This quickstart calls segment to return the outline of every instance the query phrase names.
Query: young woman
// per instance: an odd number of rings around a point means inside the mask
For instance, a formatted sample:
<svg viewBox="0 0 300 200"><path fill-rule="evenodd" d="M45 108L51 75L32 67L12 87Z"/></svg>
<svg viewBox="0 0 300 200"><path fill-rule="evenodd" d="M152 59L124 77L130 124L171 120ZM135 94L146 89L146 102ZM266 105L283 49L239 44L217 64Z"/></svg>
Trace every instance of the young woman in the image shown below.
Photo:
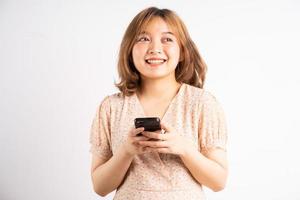
<svg viewBox="0 0 300 200"><path fill-rule="evenodd" d="M163 199L182 200L205 199L201 185L209 187L214 191L219 191L224 188L228 174L226 154L226 146L227 136L225 118L222 108L214 96L203 88L206 70L206 66L181 19L171 10L152 7L142 11L132 20L125 33L120 49L118 67L120 82L116 84L121 92L106 97L101 103L97 111L92 125L90 138L92 158L91 174L94 190L98 194L103 196L117 189L114 199L119 200ZM144 127L134 128L134 119L139 117L160 117L163 133L144 131ZM137 136L140 132L143 136Z"/></svg>

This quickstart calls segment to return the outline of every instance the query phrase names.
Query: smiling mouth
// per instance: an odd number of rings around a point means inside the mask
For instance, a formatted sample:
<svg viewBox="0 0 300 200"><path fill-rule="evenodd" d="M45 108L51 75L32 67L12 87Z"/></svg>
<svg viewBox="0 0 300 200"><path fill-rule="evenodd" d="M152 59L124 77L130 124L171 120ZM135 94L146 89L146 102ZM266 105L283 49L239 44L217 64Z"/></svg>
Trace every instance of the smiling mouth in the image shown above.
<svg viewBox="0 0 300 200"><path fill-rule="evenodd" d="M149 64L161 64L167 61L165 60L167 59L146 59L148 60L144 60Z"/></svg>

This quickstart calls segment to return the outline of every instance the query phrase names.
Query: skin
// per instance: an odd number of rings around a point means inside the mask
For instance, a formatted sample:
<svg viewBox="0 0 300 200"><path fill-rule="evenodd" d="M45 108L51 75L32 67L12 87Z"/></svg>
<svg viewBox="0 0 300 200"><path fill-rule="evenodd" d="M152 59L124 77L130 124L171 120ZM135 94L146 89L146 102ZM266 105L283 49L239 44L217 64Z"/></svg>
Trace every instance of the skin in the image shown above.
<svg viewBox="0 0 300 200"><path fill-rule="evenodd" d="M133 60L136 68L140 73L141 77L144 82L149 80L154 81L158 79L171 79L171 80L175 78L175 71L180 55L180 48L177 39L167 25L161 18L156 18L149 22L146 32L138 36L137 41L133 48L132 52L133 56ZM144 61L149 58L161 58L166 59L165 63L161 65L151 65ZM151 53L151 51L157 51L158 49L162 53Z"/></svg>
<svg viewBox="0 0 300 200"><path fill-rule="evenodd" d="M116 189L121 184L130 165L134 157L137 155L150 152L155 152L173 154L179 156L192 175L199 183L208 187L214 191L220 191L225 187L228 171L226 153L224 150L216 148L201 153L188 139L181 136L171 127L167 124L162 123L161 126L166 134L158 134L154 132L146 132L141 128L137 129L133 128L127 133L127 137L123 144L112 157L108 160L92 155L91 174L94 190L99 195L104 196ZM176 38L166 23L160 18L153 18L146 28L145 33L139 36L132 52L134 63L141 76L141 85L140 90L136 93L144 110L145 115L150 116L158 116L162 119L169 104L179 90L181 84L175 81L175 70L180 58L180 48ZM162 64L148 64L145 60L149 58L162 58L167 61ZM144 135L141 137L135 135L140 133Z"/></svg>

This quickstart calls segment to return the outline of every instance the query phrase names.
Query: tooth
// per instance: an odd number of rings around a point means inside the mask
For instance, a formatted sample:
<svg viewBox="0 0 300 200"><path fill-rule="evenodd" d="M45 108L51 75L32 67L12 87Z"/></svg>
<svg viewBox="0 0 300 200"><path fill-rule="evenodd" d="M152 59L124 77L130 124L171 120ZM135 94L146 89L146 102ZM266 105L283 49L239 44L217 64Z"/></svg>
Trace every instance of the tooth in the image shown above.
<svg viewBox="0 0 300 200"><path fill-rule="evenodd" d="M165 61L163 60L148 60L149 63L163 63Z"/></svg>

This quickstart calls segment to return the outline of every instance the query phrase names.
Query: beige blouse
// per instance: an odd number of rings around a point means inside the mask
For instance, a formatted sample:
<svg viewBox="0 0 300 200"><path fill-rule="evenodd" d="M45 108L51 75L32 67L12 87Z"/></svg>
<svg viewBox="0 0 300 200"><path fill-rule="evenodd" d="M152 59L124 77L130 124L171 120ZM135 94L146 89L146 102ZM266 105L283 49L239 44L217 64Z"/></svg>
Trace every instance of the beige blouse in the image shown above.
<svg viewBox="0 0 300 200"><path fill-rule="evenodd" d="M150 200L160 200L164 199L179 200L200 200L205 199L201 184L196 181L185 166L179 156L171 154L151 153L147 153L135 156L127 173L122 184L118 188L113 200L141 200L145 199ZM225 119L223 111L220 105L214 96L206 90L194 87L187 84L182 84L177 94L171 102L165 114L161 120L175 129L177 133L192 140L200 152L207 151L212 148L221 148L226 150L227 133ZM129 97L118 93L106 97L99 106L92 124L90 136L90 141L91 145L90 152L105 159L111 158L124 141L130 129L134 124L134 119L138 117L145 117L142 107L136 94Z"/></svg>

